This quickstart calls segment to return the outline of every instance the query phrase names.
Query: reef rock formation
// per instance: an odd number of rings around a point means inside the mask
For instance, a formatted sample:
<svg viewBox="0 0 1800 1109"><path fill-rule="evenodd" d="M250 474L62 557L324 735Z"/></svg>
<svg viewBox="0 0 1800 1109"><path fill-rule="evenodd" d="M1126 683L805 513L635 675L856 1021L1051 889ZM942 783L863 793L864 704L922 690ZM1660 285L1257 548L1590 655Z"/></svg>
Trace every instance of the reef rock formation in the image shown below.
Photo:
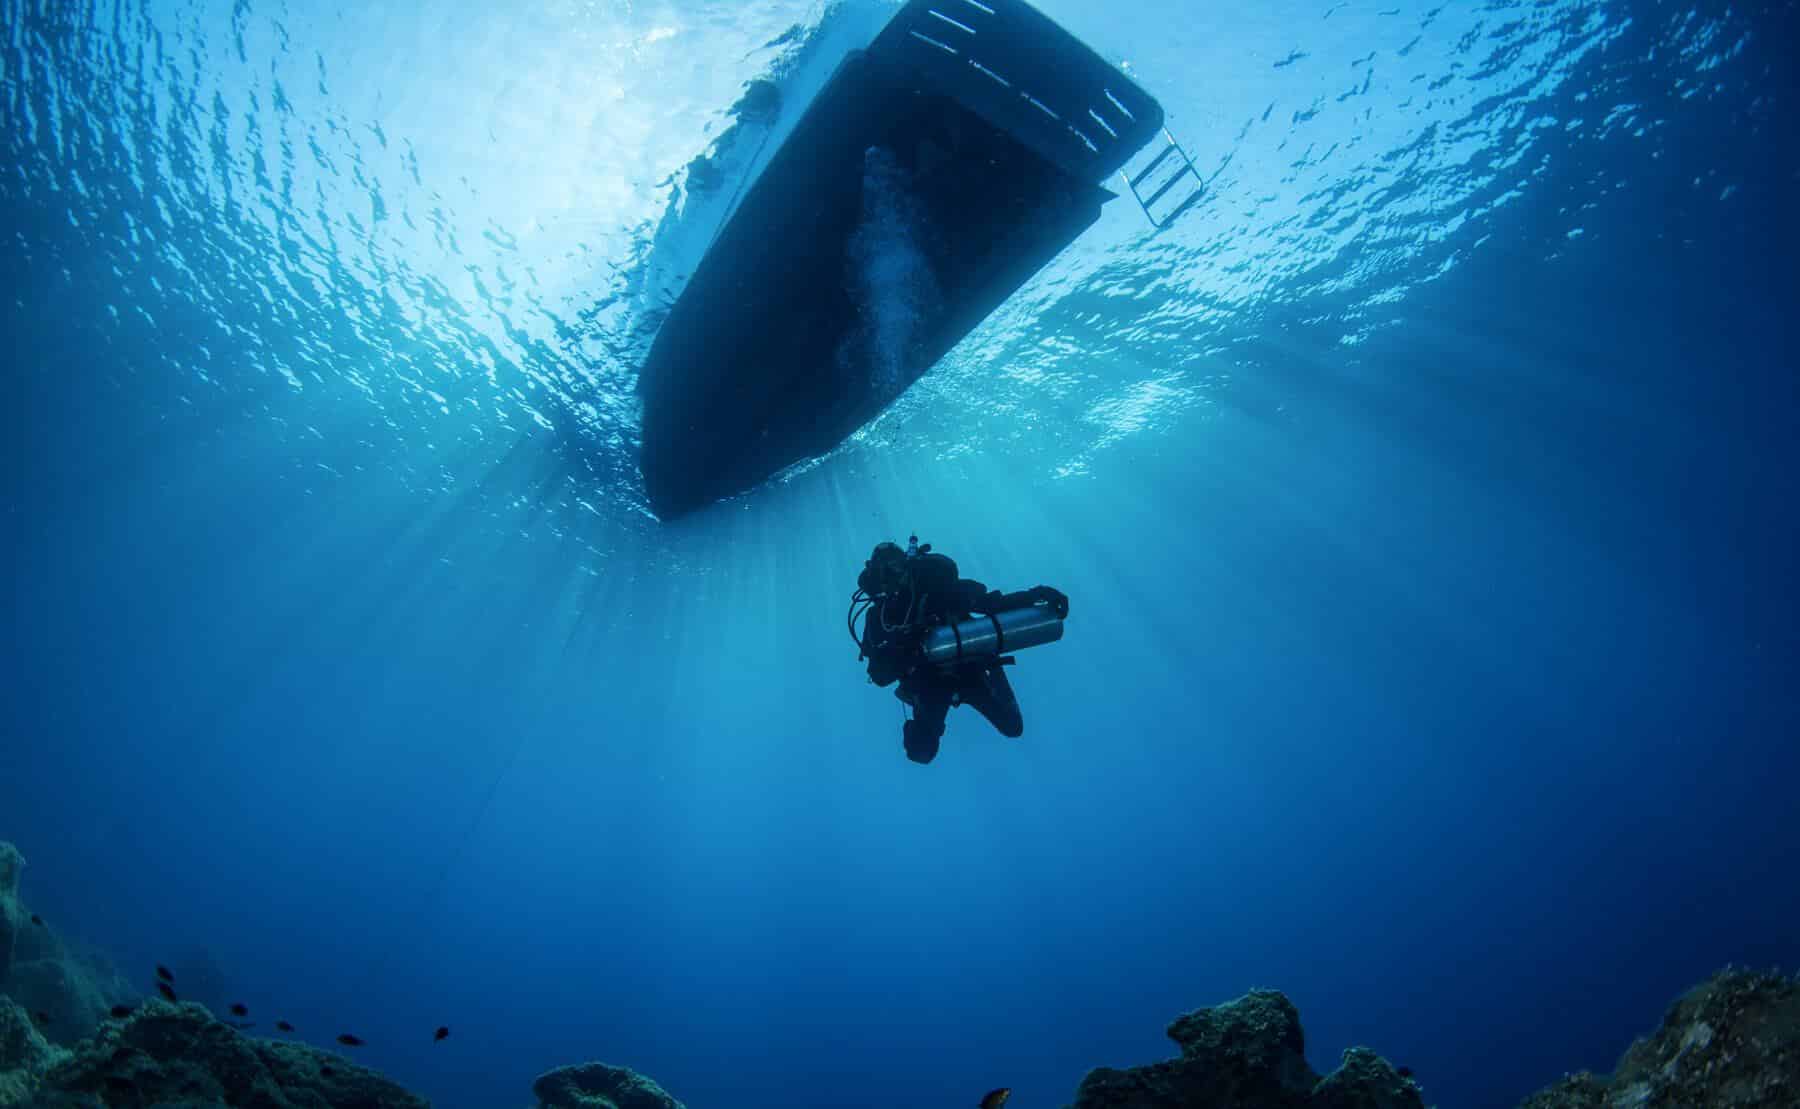
<svg viewBox="0 0 1800 1109"><path fill-rule="evenodd" d="M0 897L16 897L22 871L26 864L22 855L11 842L0 841Z"/></svg>
<svg viewBox="0 0 1800 1109"><path fill-rule="evenodd" d="M628 1068L594 1062L557 1068L539 1076L531 1086L539 1102L539 1109L683 1109L682 1105L652 1080Z"/></svg>
<svg viewBox="0 0 1800 1109"><path fill-rule="evenodd" d="M222 1023L198 1005L151 1001L127 1020L108 1020L97 1036L78 1045L71 1056L50 1068L42 1077L41 1104L91 1104L94 1098L109 1106L190 1105L254 1106L258 1109L427 1109L428 1103L375 1072L308 1045L250 1038Z"/></svg>
<svg viewBox="0 0 1800 1109"><path fill-rule="evenodd" d="M1657 1032L1632 1044L1610 1077L1583 1072L1566 1078L1525 1100L1520 1109L1656 1109L1705 1106L1709 1109L1776 1109L1800 1104L1800 978L1726 969L1689 992L1671 1006Z"/></svg>
<svg viewBox="0 0 1800 1109"><path fill-rule="evenodd" d="M21 900L18 904L18 918L20 922L15 935L15 944L12 955L13 968L35 961L49 959L62 959L68 955L68 948L60 936L47 924L30 924L31 916ZM0 981L5 981L7 975L0 972Z"/></svg>
<svg viewBox="0 0 1800 1109"><path fill-rule="evenodd" d="M1201 1009L1177 1018L1166 1031L1181 1049L1179 1058L1128 1069L1100 1068L1090 1072L1079 1087L1073 1109L1207 1109L1226 1106L1245 1109L1425 1109L1417 1087L1371 1050L1356 1047L1346 1051L1340 1067L1322 1080L1305 1062L1303 1035L1296 1008L1282 993L1259 989L1225 1005Z"/></svg>
<svg viewBox="0 0 1800 1109"><path fill-rule="evenodd" d="M26 1011L10 1001L0 997L0 1107L22 1106L29 1102L42 1072L49 1066L67 1056L66 1052L51 1045L35 1028Z"/></svg>
<svg viewBox="0 0 1800 1109"><path fill-rule="evenodd" d="M69 1045L93 1033L112 1004L131 999L135 994L101 954L68 942L27 910L18 892L25 861L14 845L0 841L0 996L12 999L28 1012L47 1017L39 1022L40 1032L53 1043Z"/></svg>
<svg viewBox="0 0 1800 1109"><path fill-rule="evenodd" d="M0 994L9 997L31 1012L43 1014L49 1019L42 1024L42 1032L53 1042L67 1046L95 1032L111 1006L131 996L130 991L107 968L91 965L76 956L15 961L8 976L0 985Z"/></svg>
<svg viewBox="0 0 1800 1109"><path fill-rule="evenodd" d="M17 897L21 874L25 864L24 858L11 843L0 841L0 983L5 980L12 961L18 932L27 924L28 918L19 904Z"/></svg>

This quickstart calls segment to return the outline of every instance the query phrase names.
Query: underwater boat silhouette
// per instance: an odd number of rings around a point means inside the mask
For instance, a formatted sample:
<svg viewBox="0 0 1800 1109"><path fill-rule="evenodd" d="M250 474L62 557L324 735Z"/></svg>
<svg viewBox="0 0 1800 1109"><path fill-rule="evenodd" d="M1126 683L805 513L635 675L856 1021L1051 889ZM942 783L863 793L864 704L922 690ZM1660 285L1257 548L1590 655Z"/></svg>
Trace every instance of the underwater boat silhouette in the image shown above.
<svg viewBox="0 0 1800 1109"><path fill-rule="evenodd" d="M1019 0L910 0L865 48L846 55L724 222L659 328L638 377L642 414L640 464L650 508L667 520L755 486L792 464L827 453L887 405L1095 220L1112 193L1100 186L1162 129L1163 110L1147 92L1044 15ZM1151 166L1127 183L1142 204L1137 186L1175 147L1173 138Z"/></svg>

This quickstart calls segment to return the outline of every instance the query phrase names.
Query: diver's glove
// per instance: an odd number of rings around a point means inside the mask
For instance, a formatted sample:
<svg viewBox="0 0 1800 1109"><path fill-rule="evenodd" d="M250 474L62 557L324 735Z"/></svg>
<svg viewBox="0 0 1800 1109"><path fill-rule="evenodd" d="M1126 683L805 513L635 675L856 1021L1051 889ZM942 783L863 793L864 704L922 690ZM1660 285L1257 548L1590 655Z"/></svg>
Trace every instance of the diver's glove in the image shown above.
<svg viewBox="0 0 1800 1109"><path fill-rule="evenodd" d="M1043 585L1039 585L1032 590L1032 594L1036 599L1047 603L1060 619L1066 619L1069 611L1069 600L1065 594L1055 588Z"/></svg>

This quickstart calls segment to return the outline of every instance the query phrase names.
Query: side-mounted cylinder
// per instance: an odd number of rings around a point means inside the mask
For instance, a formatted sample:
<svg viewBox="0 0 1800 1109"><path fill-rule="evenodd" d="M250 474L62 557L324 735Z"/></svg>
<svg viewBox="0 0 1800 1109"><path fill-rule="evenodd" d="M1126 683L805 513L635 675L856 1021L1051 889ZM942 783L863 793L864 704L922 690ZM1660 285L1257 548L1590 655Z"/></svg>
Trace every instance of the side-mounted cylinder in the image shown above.
<svg viewBox="0 0 1800 1109"><path fill-rule="evenodd" d="M950 667L963 663L990 660L1010 652L1057 641L1062 637L1064 621L1047 605L1036 604L988 615L977 615L958 623L938 626L930 631L924 640L923 651L928 662L941 667Z"/></svg>

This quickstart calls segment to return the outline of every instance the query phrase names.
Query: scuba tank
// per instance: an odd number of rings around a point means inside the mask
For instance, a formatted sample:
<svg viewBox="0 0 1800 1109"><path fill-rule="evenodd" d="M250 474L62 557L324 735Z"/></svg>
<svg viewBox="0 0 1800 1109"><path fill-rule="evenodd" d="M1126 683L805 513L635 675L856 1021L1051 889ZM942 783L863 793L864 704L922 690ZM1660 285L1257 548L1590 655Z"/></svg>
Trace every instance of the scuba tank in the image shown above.
<svg viewBox="0 0 1800 1109"><path fill-rule="evenodd" d="M922 648L926 660L936 666L950 667L961 663L994 659L1008 652L1057 641L1063 636L1063 621L1047 605L1031 605L988 615L977 615L958 623L935 627L925 637Z"/></svg>

